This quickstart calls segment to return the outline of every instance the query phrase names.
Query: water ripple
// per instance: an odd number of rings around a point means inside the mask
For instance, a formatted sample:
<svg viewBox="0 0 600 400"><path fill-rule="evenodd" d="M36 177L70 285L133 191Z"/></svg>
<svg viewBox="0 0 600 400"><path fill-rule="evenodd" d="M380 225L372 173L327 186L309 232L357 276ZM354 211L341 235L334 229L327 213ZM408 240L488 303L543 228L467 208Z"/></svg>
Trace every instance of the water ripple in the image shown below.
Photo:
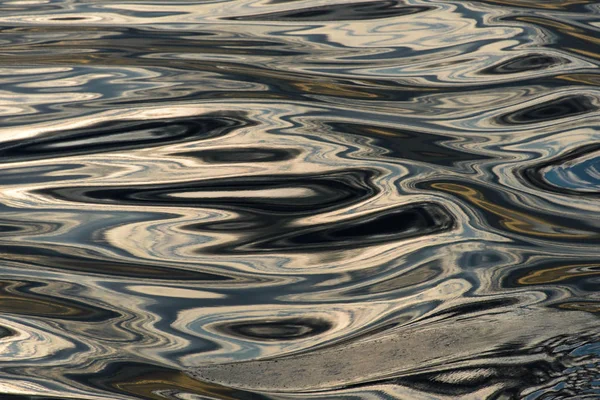
<svg viewBox="0 0 600 400"><path fill-rule="evenodd" d="M600 397L599 279L600 99L599 6L595 0L491 0L466 2L430 0L260 0L160 1L9 0L0 2L0 315L0 398L9 400L312 399L591 399Z"/></svg>

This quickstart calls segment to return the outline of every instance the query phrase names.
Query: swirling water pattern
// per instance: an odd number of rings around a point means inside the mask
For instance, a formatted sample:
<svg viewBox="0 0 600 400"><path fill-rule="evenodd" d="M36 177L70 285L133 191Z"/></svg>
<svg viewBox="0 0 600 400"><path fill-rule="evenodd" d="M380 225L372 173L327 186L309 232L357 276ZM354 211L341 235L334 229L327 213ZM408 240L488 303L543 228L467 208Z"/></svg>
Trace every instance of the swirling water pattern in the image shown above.
<svg viewBox="0 0 600 400"><path fill-rule="evenodd" d="M0 397L7 400L314 399L600 399L600 4L593 0L385 0L363 1L315 0L2 0L0 12Z"/></svg>

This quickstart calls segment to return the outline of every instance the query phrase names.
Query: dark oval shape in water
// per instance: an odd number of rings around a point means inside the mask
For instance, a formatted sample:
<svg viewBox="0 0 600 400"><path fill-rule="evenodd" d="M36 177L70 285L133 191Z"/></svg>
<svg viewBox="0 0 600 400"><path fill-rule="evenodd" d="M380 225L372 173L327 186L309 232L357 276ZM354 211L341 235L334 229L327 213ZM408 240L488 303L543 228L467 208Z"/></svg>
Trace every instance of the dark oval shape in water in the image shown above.
<svg viewBox="0 0 600 400"><path fill-rule="evenodd" d="M180 153L173 154L180 156L184 156L198 159L206 163L237 163L260 162L276 162L294 159L300 152L295 149L257 148L229 148L227 149L214 149Z"/></svg>
<svg viewBox="0 0 600 400"><path fill-rule="evenodd" d="M296 340L318 335L328 331L333 326L327 321L309 318L291 318L275 321L261 321L224 325L219 329L231 335L262 341L285 341Z"/></svg>
<svg viewBox="0 0 600 400"><path fill-rule="evenodd" d="M518 111L506 114L498 118L499 122L504 125L512 125L531 124L571 117L591 112L597 110L598 106L594 102L595 98L585 95L569 95L529 107L523 109Z"/></svg>
<svg viewBox="0 0 600 400"><path fill-rule="evenodd" d="M571 61L565 58L541 54L526 54L528 55L519 56L482 70L481 73L493 75L502 74L512 74L546 69L552 67L571 63Z"/></svg>
<svg viewBox="0 0 600 400"><path fill-rule="evenodd" d="M334 21L365 20L387 18L414 14L431 10L434 7L416 6L406 6L402 3L398 1L380 1L376 2L366 2L347 4L338 4L279 12L249 16L227 18L230 20L283 21Z"/></svg>
<svg viewBox="0 0 600 400"><path fill-rule="evenodd" d="M53 133L32 139L6 142L0 145L0 163L44 159L118 151L129 150L195 141L223 136L240 127L245 126L251 123L243 119L228 117L204 117L144 121L132 120L103 122L94 126L69 130L58 133Z"/></svg>
<svg viewBox="0 0 600 400"><path fill-rule="evenodd" d="M355 204L375 194L376 190L372 182L378 172L370 170L352 170L348 169L342 172L323 173L318 175L300 174L280 175L261 175L215 179L192 182L179 182L171 184L161 184L130 187L113 186L85 187L67 187L44 189L37 192L58 199L88 203L107 204L156 205L167 207L217 207L221 209L256 210L266 211L272 214L277 212L288 214L314 212L350 204ZM304 190L305 194L299 195L293 192L289 195L284 192L289 189ZM282 190L279 197L273 194L273 190Z"/></svg>
<svg viewBox="0 0 600 400"><path fill-rule="evenodd" d="M453 228L455 221L451 214L443 206L433 203L416 203L382 211L348 221L322 225L312 228L294 231L252 244L252 248L260 250L297 251L322 251L353 247L357 248L378 243L382 243L401 240L445 232Z"/></svg>

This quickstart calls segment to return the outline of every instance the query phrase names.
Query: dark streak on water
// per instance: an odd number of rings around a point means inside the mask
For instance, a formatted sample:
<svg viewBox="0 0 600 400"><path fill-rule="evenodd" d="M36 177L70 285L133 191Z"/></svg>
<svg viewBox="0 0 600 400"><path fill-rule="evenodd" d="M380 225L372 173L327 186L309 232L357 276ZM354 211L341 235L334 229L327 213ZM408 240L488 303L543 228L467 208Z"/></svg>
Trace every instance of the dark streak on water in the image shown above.
<svg viewBox="0 0 600 400"><path fill-rule="evenodd" d="M600 3L592 0L387 1L263 0L157 1L0 0L0 398L8 400L148 400L509 399L546 400L600 398Z"/></svg>

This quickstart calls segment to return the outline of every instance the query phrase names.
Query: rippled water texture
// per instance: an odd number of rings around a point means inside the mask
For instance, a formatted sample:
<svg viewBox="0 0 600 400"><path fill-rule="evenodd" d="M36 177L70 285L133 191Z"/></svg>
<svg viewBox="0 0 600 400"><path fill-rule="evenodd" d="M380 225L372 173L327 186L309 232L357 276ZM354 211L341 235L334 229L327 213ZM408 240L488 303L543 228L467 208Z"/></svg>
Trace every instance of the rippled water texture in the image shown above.
<svg viewBox="0 0 600 400"><path fill-rule="evenodd" d="M0 399L4 400L265 400L600 399L600 3L595 0L374 0L1 0L0 7Z"/></svg>

